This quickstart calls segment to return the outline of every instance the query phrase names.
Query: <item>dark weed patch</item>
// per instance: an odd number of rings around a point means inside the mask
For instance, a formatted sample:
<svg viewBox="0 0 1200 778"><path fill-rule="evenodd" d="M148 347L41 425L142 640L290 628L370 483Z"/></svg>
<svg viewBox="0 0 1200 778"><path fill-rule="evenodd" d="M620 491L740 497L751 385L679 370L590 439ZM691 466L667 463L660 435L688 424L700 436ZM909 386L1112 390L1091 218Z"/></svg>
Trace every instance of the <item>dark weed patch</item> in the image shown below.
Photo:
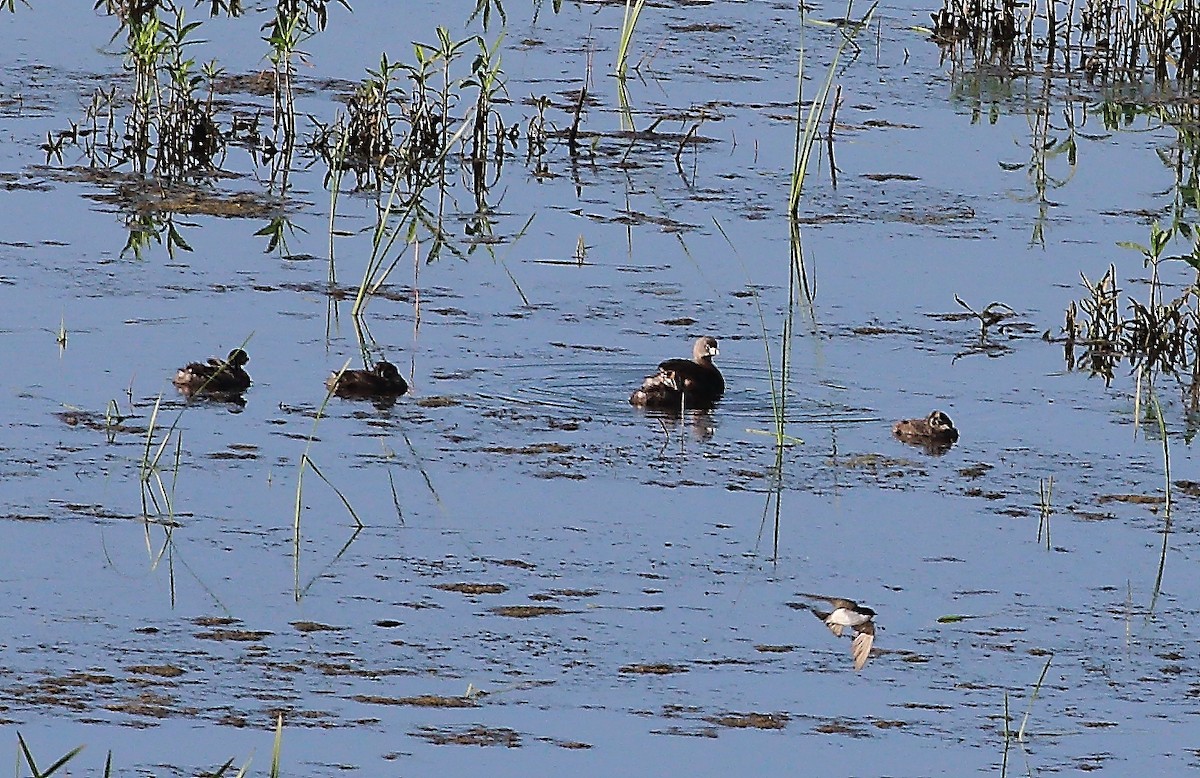
<svg viewBox="0 0 1200 778"><path fill-rule="evenodd" d="M535 618L544 616L563 615L571 612L555 606L535 606L521 605L519 606L501 606L489 609L493 614L511 618Z"/></svg>
<svg viewBox="0 0 1200 778"><path fill-rule="evenodd" d="M737 729L750 729L781 730L786 727L789 717L785 714L739 713L729 713L719 716L708 717L704 719L719 726Z"/></svg>

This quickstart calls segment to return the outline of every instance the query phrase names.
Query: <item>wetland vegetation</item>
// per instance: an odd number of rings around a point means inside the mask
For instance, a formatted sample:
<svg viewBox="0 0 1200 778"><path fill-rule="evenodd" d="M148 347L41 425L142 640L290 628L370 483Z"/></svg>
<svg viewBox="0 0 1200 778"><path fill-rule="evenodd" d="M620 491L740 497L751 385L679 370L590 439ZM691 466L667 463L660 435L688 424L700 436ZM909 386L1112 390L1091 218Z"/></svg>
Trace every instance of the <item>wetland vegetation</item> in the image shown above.
<svg viewBox="0 0 1200 778"><path fill-rule="evenodd" d="M1200 496L1191 447L1200 413L1200 188L1194 99L1198 16L1190 4L952 2L901 6L542 2L395 5L301 0L266 3L97 0L93 12L32 0L0 4L11 51L0 59L0 115L11 129L0 172L6 202L1 283L13 369L4 384L0 583L10 603L2 716L15 744L18 774L311 774L401 772L689 771L713 775L821 761L932 775L1132 768L1175 773L1194 761L1173 735L1194 713L1198 546L1182 525ZM639 412L626 398L661 358L707 332L720 339L725 395L711 407ZM871 631L852 653L788 599L805 590L871 603ZM906 447L890 431L945 418L954 437ZM339 377L386 375L390 392L338 397ZM249 355L255 376L216 396L202 390ZM181 396L169 384L180 364L203 378Z"/></svg>

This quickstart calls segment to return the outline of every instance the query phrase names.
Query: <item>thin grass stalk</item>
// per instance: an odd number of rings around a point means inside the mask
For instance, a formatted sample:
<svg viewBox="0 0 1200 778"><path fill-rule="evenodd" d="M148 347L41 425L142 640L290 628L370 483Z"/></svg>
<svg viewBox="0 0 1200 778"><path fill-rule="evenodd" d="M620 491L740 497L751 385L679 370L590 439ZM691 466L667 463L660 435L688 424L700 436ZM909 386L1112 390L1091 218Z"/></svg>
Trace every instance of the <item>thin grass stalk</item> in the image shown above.
<svg viewBox="0 0 1200 778"><path fill-rule="evenodd" d="M374 235L372 245L372 251L364 277L357 294L352 309L352 315L360 316L370 296L368 286L386 260L386 256L390 252L402 229L406 225L419 200L419 194L433 182L425 181L419 184L416 192L409 198L401 216L396 220L395 227L387 234L387 226L392 210L396 188L394 186ZM433 167L438 168L443 164L451 149L472 126L469 120L474 108L468 110L461 126L445 145ZM385 277L401 261L402 255L394 259L385 272ZM381 241L386 233L388 238L385 243Z"/></svg>
<svg viewBox="0 0 1200 778"><path fill-rule="evenodd" d="M514 286L524 305L528 307L530 303L517 280L508 267L505 260L497 257L489 245L488 250L492 255L494 260L498 262ZM536 212L533 212L523 226L514 236L508 244L510 248L523 238L536 216Z"/></svg>
<svg viewBox="0 0 1200 778"><path fill-rule="evenodd" d="M276 727L270 772L270 778L279 778L280 772L280 768L283 726L283 717L281 712L277 714L277 723Z"/></svg>
<svg viewBox="0 0 1200 778"><path fill-rule="evenodd" d="M344 555L357 538L362 531L363 527L355 527L351 535L343 545L321 569L313 573L308 582L299 590L296 596L297 600L302 599L316 582L323 579L326 574Z"/></svg>
<svg viewBox="0 0 1200 778"><path fill-rule="evenodd" d="M779 417L782 413L780 398L776 389L775 375L768 331L760 296L751 279L743 258L735 245L719 221L713 216L713 223L726 241L741 265L754 302L760 325L760 332L762 336L765 350L771 396L772 410L774 417Z"/></svg>
<svg viewBox="0 0 1200 778"><path fill-rule="evenodd" d="M405 442L425 482L427 487L440 508L444 507L441 499L424 465L424 461L420 456L413 445L406 432L401 429L401 435Z"/></svg>
<svg viewBox="0 0 1200 778"><path fill-rule="evenodd" d="M359 528L365 526L342 491L335 486L327 477L325 477L314 461L306 455L307 465L332 489L342 502L354 520Z"/></svg>
<svg viewBox="0 0 1200 778"><path fill-rule="evenodd" d="M1043 479L1039 479L1039 506L1040 516L1038 532L1038 541L1040 544L1044 529L1046 549L1051 550L1050 521L1052 509L1053 476Z"/></svg>
<svg viewBox="0 0 1200 778"><path fill-rule="evenodd" d="M23 757L36 778L46 778L56 772L67 763L84 750L85 746L81 745L71 750L57 760L44 771L38 769L32 753L22 735L18 730L17 735L20 750L17 763L17 775L20 775L21 758Z"/></svg>
<svg viewBox="0 0 1200 778"><path fill-rule="evenodd" d="M1009 726L1010 719L1009 706L1009 697L1006 690L1003 695L1003 716L1004 738L1004 745L1002 755L1001 778L1006 778L1007 774L1007 762L1011 739L1012 735Z"/></svg>
<svg viewBox="0 0 1200 778"><path fill-rule="evenodd" d="M1051 655L1047 660L1033 690L1025 713L1023 717L1022 722L1017 734L1017 741L1023 744L1026 727L1031 714L1033 705L1037 698L1042 684L1052 662L1053 656Z"/></svg>
<svg viewBox="0 0 1200 778"><path fill-rule="evenodd" d="M819 123L827 103L839 61L845 49L863 29L867 28L878 4L876 1L859 23L854 23L853 32L849 34L843 33L843 37L827 70L826 76L806 115L803 106L803 84L805 49L803 33L806 18L804 4L800 3L801 33L797 87L797 116L793 171L790 188L788 213L795 219L812 148L818 135ZM845 19L850 19L853 0L849 0Z"/></svg>
<svg viewBox="0 0 1200 778"><path fill-rule="evenodd" d="M617 55L616 70L619 78L623 80L627 69L627 58L629 45L639 17L646 0L626 0L620 39Z"/></svg>
<svg viewBox="0 0 1200 778"><path fill-rule="evenodd" d="M301 456L298 474L293 529L293 540L297 554L297 564L300 538L300 521L302 510L303 476L307 462L311 462L309 454L316 435L317 427L333 394L333 388L329 388L315 415L312 429L307 439L305 449ZM347 359L330 384L331 387L336 387L337 382L348 368L351 360Z"/></svg>
<svg viewBox="0 0 1200 778"><path fill-rule="evenodd" d="M1165 564L1172 521L1172 491L1169 444L1165 422L1160 404L1152 386L1149 393L1150 406L1154 414L1159 429L1162 445L1164 472L1164 506L1163 539L1157 571L1148 615L1153 614L1157 599L1160 593L1165 570Z"/></svg>
<svg viewBox="0 0 1200 778"><path fill-rule="evenodd" d="M330 209L328 222L329 254L328 283L336 284L335 245L335 236L336 230L335 223L341 182L344 177L344 164L350 137L349 132L342 132L334 149L330 181Z"/></svg>

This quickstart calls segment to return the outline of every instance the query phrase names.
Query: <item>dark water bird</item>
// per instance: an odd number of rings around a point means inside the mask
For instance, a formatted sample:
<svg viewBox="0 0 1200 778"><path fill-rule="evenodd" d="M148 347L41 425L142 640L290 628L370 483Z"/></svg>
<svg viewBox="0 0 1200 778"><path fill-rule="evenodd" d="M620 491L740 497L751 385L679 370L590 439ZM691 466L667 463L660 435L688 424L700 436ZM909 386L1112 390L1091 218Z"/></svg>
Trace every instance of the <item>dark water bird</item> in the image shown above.
<svg viewBox="0 0 1200 778"><path fill-rule="evenodd" d="M210 358L206 363L194 362L186 365L178 370L173 380L174 385L187 396L198 393L216 395L239 395L251 385L251 378L243 367L250 361L246 351L239 348L231 351L226 359Z"/></svg>
<svg viewBox="0 0 1200 778"><path fill-rule="evenodd" d="M874 640L875 630L873 619L876 614L873 610L848 599L804 593L800 596L829 603L833 609L829 611L823 611L813 606L807 606L812 613L824 622L836 637L841 637L845 628L851 628L855 634L851 646L851 653L856 671L861 670L869 659Z"/></svg>
<svg viewBox="0 0 1200 778"><path fill-rule="evenodd" d="M934 410L924 419L907 419L896 422L892 430L895 437L906 443L922 446L927 452L937 454L945 453L959 438L959 433L948 415L938 410Z"/></svg>
<svg viewBox="0 0 1200 778"><path fill-rule="evenodd" d="M408 385L394 364L384 360L379 360L372 370L346 370L340 373L334 372L326 381L326 387L340 397L369 399L394 398L407 393Z"/></svg>
<svg viewBox="0 0 1200 778"><path fill-rule="evenodd" d="M629 400L633 406L659 408L677 408L684 406L691 408L710 408L722 395L725 388L724 379L711 359L719 353L716 339L710 336L702 336L694 342L692 359L669 359L659 364L657 372L643 380L642 386L633 392Z"/></svg>

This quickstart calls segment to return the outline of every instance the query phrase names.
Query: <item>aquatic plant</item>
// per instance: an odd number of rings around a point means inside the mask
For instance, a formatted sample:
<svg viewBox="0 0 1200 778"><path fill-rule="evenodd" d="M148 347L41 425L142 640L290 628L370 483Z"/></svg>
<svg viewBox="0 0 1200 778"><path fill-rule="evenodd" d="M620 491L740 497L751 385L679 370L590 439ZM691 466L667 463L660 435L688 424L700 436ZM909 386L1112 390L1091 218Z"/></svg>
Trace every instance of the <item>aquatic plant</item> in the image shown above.
<svg viewBox="0 0 1200 778"><path fill-rule="evenodd" d="M38 768L34 757L27 743L18 730L17 737L19 749L17 763L17 773L19 777L23 763L31 770L33 778L48 778L53 775L75 758L86 747L82 745L71 750L56 760L44 770ZM107 778L111 772L111 750L107 760L104 774Z"/></svg>
<svg viewBox="0 0 1200 778"><path fill-rule="evenodd" d="M176 431L183 412L179 413L172 424L165 431L161 431L157 423L162 401L161 394L156 400L149 419L145 444L138 471L141 490L143 516L149 522L152 506L156 514L166 513L165 523L168 529L174 524L174 493L178 478L182 448L181 437ZM163 471L160 464L173 435L175 439L175 455L171 470L170 489L163 481ZM162 432L156 446L155 438Z"/></svg>
<svg viewBox="0 0 1200 778"><path fill-rule="evenodd" d="M1069 370L1079 366L1111 383L1116 366L1125 360L1141 380L1152 382L1156 374L1165 373L1189 381L1186 391L1191 409L1200 408L1200 232L1178 220L1164 228L1157 222L1151 225L1148 243L1124 242L1118 245L1141 252L1148 273L1146 302L1128 298L1128 315L1120 310L1121 291L1117 286L1115 265L1111 264L1103 277L1094 283L1080 273L1087 295L1066 307L1064 328L1064 355ZM1181 261L1198 272L1197 279L1186 285L1178 296L1169 300L1164 297L1165 286L1161 278L1163 264L1169 261ZM1176 238L1191 239L1192 252L1182 255L1166 255L1167 249ZM1077 361L1076 347L1083 349Z"/></svg>
<svg viewBox="0 0 1200 778"><path fill-rule="evenodd" d="M645 4L645 0L626 0L616 58L616 73L619 81L623 82L626 77L629 46L641 12Z"/></svg>
<svg viewBox="0 0 1200 778"><path fill-rule="evenodd" d="M1008 756L1011 745L1014 741L1024 750L1026 729L1031 716L1033 707L1052 661L1054 655L1049 655L1031 692L1027 707L1019 728L1015 734L1010 728L1009 693L1005 691L1003 697L1003 750L1000 775L1007 776Z"/></svg>
<svg viewBox="0 0 1200 778"><path fill-rule="evenodd" d="M797 90L797 114L795 124L794 154L788 199L788 214L795 221L812 150L819 136L819 125L828 103L830 91L842 57L847 48L856 48L855 37L869 26L878 3L872 4L862 18L838 27L841 40L826 71L824 79L806 110L803 97L804 85L805 46L802 33L798 61ZM808 21L803 4L800 7L801 32ZM846 12L846 20L851 19L853 0L849 0Z"/></svg>
<svg viewBox="0 0 1200 778"><path fill-rule="evenodd" d="M841 39L816 95L806 109L803 95L806 52L803 34L807 21L804 5L799 5L800 44L798 53L795 134L792 169L786 210L789 223L788 297L779 339L779 365L776 373L768 328L757 292L751 285L762 331L771 395L774 447L774 461L770 469L772 485L763 512L764 525L773 505L773 555L777 557L782 512L783 476L786 449L801 440L787 433L788 402L796 310L803 297L811 315L816 283L810 278L804 254L799 208L812 150L818 138L820 124L843 53L854 46L854 38L868 27L877 5L873 3L861 19L838 28ZM849 1L845 18L851 18L854 3Z"/></svg>
<svg viewBox="0 0 1200 778"><path fill-rule="evenodd" d="M932 26L928 31L949 58L961 62L969 52L979 62L1005 69L1032 71L1037 63L1042 69L1066 76L1078 75L1107 84L1139 84L1148 79L1158 83L1172 81L1180 87L1200 76L1200 50L1193 44L1200 32L1200 9L1190 0L1179 2L1149 2L1127 3L1116 0L1095 0L1085 3L1052 1L1028 4L1010 0L944 0L940 9L930 15Z"/></svg>
<svg viewBox="0 0 1200 778"><path fill-rule="evenodd" d="M301 518L303 510L303 489L304 475L307 468L311 468L337 495L359 528L364 526L362 522L346 497L320 470L310 456L310 452L315 439L318 426L328 404L333 395L336 379L329 386L322 402L314 415L313 425L298 463L298 467L293 522L293 546L296 566L298 571L301 531ZM335 374L338 379L349 367L350 359Z"/></svg>
<svg viewBox="0 0 1200 778"><path fill-rule="evenodd" d="M1171 465L1169 440L1161 406L1151 386L1150 393L1150 406L1161 442L1164 473L1164 495L1162 532L1163 536L1160 557L1154 582L1148 616L1153 613L1162 585L1172 524L1172 494Z"/></svg>
<svg viewBox="0 0 1200 778"><path fill-rule="evenodd" d="M1045 541L1046 550L1051 550L1050 518L1053 512L1052 499L1054 480L1052 475L1046 478L1039 478L1038 493L1039 520L1037 541L1041 543L1044 533Z"/></svg>
<svg viewBox="0 0 1200 778"><path fill-rule="evenodd" d="M1003 321L1015 317L1016 313L1009 305L996 301L988 304L981 311L977 311L955 294L954 298L955 302L967 311L971 318L976 319L980 325L980 340L987 339L989 327L1000 325Z"/></svg>
<svg viewBox="0 0 1200 778"><path fill-rule="evenodd" d="M85 744L75 747L43 769L39 768L36 760L28 744L18 730L17 734L18 749L16 773L19 778L23 767L28 767L33 778L49 778L65 767L86 748ZM283 713L277 713L269 773L270 778L279 778L282 752ZM231 758L210 773L204 773L215 778L220 778L228 774L233 778L245 778L250 775L250 758L234 773L230 773L235 761ZM109 750L106 756L101 777L108 778L114 774L113 753Z"/></svg>
<svg viewBox="0 0 1200 778"><path fill-rule="evenodd" d="M1027 708L1024 715L1020 726L1016 734L1016 740L1020 743L1024 744L1026 729L1033 710L1033 706L1036 701L1053 659L1053 655L1048 656L1045 664L1031 692Z"/></svg>

